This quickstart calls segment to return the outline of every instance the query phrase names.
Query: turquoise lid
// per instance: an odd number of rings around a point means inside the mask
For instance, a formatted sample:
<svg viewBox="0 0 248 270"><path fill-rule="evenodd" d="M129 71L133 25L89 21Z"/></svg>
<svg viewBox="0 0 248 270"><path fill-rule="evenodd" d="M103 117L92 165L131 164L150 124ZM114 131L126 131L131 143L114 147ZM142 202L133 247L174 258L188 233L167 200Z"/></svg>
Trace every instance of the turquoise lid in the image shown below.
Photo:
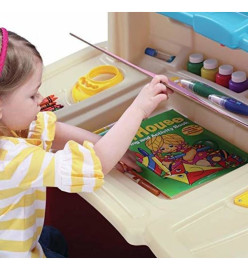
<svg viewBox="0 0 248 270"><path fill-rule="evenodd" d="M194 31L206 37L233 49L241 49L248 52L248 12L157 12L160 14L174 19L193 27Z"/></svg>

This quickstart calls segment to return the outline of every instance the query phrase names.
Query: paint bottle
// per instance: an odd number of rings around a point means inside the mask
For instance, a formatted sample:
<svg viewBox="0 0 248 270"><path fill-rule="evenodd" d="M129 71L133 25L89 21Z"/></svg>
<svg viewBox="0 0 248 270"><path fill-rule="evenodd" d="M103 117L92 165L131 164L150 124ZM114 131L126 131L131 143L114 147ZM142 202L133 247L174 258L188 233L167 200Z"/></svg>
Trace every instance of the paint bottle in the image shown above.
<svg viewBox="0 0 248 270"><path fill-rule="evenodd" d="M248 80L244 71L235 71L237 72L233 72L231 76L231 80L229 82L229 89L235 92L240 93L248 89Z"/></svg>
<svg viewBox="0 0 248 270"><path fill-rule="evenodd" d="M215 78L218 71L218 63L216 59L206 59L203 63L203 67L201 69L201 77L205 78L211 81L215 82Z"/></svg>
<svg viewBox="0 0 248 270"><path fill-rule="evenodd" d="M196 53L189 55L189 61L187 63L187 69L188 71L197 75L201 76L201 69L203 66L203 55L200 53Z"/></svg>
<svg viewBox="0 0 248 270"><path fill-rule="evenodd" d="M231 75L233 72L233 66L229 65L221 65L220 67L219 65L219 70L217 74L216 75L216 80L215 80L217 84L221 85L228 88L229 86L229 82L231 79Z"/></svg>

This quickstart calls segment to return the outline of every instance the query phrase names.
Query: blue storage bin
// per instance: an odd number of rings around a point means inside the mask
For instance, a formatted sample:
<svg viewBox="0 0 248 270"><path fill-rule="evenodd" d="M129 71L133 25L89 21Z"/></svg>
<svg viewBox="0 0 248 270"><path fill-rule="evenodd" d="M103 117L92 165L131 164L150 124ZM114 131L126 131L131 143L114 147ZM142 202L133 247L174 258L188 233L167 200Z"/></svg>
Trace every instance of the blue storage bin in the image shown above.
<svg viewBox="0 0 248 270"><path fill-rule="evenodd" d="M248 52L248 12L185 12L157 12L160 14L169 17L193 27L194 31L206 37L233 49L241 49Z"/></svg>

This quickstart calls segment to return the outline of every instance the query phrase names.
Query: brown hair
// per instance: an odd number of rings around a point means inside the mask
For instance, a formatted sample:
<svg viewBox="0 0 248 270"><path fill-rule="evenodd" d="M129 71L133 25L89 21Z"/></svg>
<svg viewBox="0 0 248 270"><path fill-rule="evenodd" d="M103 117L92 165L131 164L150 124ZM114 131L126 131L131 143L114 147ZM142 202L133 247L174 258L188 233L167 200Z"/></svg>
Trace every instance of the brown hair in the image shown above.
<svg viewBox="0 0 248 270"><path fill-rule="evenodd" d="M34 45L32 44L24 38L11 31L8 31L8 45L6 58L4 64L0 78L0 97L13 91L18 87L25 83L35 70L36 66L37 60L42 62L41 56ZM13 131L9 131L6 127L0 125L0 135L9 135L9 132L13 133ZM2 46L2 31L0 31L0 49ZM18 136L22 136L22 131L18 131ZM26 131L24 131L26 136ZM15 136L17 135L13 134Z"/></svg>
<svg viewBox="0 0 248 270"><path fill-rule="evenodd" d="M0 76L0 96L9 93L9 91L13 90L17 87L22 85L25 82L35 69L37 59L42 62L42 59L40 55L35 46L28 41L24 38L11 31L8 31L8 39L9 37L7 53L2 73ZM2 35L0 30L0 48L2 45Z"/></svg>

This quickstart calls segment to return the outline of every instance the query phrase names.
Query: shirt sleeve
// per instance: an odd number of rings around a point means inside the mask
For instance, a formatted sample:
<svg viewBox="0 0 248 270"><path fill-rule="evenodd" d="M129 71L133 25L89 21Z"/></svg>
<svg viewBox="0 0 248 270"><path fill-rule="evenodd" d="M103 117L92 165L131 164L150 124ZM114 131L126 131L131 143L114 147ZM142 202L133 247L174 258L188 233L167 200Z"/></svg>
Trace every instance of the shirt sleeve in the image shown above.
<svg viewBox="0 0 248 270"><path fill-rule="evenodd" d="M55 114L52 112L39 112L37 115L37 119L31 123L29 127L28 138L35 139L39 139L43 141L43 149L47 151L51 150L52 143L54 139L55 135L55 130L57 118Z"/></svg>
<svg viewBox="0 0 248 270"><path fill-rule="evenodd" d="M41 148L30 144L24 141L18 143L18 140L13 139L2 144L0 153L4 153L0 157L0 190L3 190L13 188L27 188L48 186L53 187L57 187L66 192L91 192L102 186L104 177L101 164L99 159L95 153L93 146L90 142L85 141L83 145L81 145L73 141L68 141L63 150L58 151L55 153L47 152Z"/></svg>

